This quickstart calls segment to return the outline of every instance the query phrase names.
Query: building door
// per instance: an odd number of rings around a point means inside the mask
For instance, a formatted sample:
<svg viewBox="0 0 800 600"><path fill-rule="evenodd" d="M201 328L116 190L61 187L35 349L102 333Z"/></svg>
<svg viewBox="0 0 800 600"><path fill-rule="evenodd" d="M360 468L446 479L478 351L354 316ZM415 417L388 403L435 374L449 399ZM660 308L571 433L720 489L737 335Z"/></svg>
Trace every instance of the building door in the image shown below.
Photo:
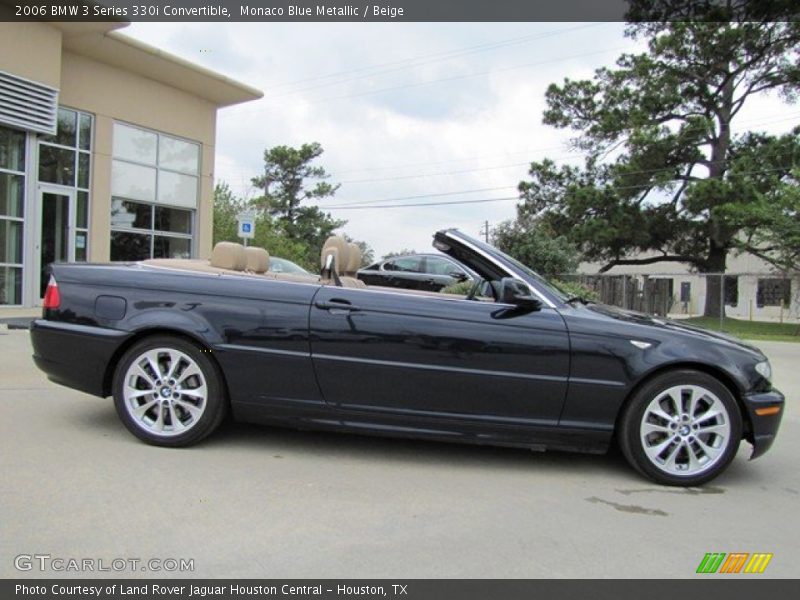
<svg viewBox="0 0 800 600"><path fill-rule="evenodd" d="M48 282L47 269L48 265L55 262L73 262L75 258L75 240L73 235L75 218L75 190L65 190L61 188L41 185L39 189L38 216L38 225L36 229L36 245L35 256L37 264L36 270L38 297L39 303L43 297Z"/></svg>

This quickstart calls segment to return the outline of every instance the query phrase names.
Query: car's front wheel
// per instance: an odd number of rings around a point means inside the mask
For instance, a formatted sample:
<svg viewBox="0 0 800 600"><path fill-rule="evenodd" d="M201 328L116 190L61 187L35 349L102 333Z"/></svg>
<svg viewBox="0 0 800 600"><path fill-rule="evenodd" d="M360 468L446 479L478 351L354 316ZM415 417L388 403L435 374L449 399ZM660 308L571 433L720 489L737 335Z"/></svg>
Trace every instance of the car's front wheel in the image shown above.
<svg viewBox="0 0 800 600"><path fill-rule="evenodd" d="M742 418L736 402L728 388L715 378L707 374L691 370L678 370L659 375L647 382L635 393L621 417L619 435L620 447L628 462L641 473L661 484L677 486L694 486L704 484L719 475L732 461L737 451L742 435Z"/></svg>
<svg viewBox="0 0 800 600"><path fill-rule="evenodd" d="M124 424L134 435L151 444L165 446L185 446L198 442L219 426L226 411L226 400L217 367L202 348L184 339L170 336L154 336L136 343L123 355L116 369L113 382L113 394L117 412Z"/></svg>

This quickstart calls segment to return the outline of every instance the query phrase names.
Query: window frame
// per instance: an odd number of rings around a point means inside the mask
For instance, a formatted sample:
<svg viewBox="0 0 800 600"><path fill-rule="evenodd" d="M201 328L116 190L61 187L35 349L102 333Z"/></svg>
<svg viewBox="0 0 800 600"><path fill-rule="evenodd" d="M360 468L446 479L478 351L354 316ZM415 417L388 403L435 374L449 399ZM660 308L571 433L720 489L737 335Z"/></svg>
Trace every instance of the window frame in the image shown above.
<svg viewBox="0 0 800 600"><path fill-rule="evenodd" d="M84 255L84 259L79 261L76 257L75 262L86 262L90 254L91 240L89 234L91 228L92 176L94 172L94 154L96 127L96 119L94 114L68 106L58 105L58 111L68 111L75 114L75 146L68 146L44 139L42 135L37 136L35 163L34 168L37 183L66 188L74 191L74 206L75 222L70 224L71 234L77 251L77 236L82 235L85 240L85 245L81 250ZM45 146L74 152L73 162L74 180L71 185L47 181L40 179L41 167L41 146ZM85 227L78 226L78 198L81 193L86 193L86 223ZM87 150L81 147L81 117L88 117L90 130ZM81 155L88 156L87 186L80 186L80 167ZM57 137L57 133L45 137Z"/></svg>
<svg viewBox="0 0 800 600"><path fill-rule="evenodd" d="M791 279L783 277L760 277L757 279L756 292L756 304L757 308L774 307L788 307L791 303ZM773 282L773 286L779 281L782 289L777 303L767 303L764 298L764 290L762 290L762 284L766 286L766 282ZM770 289L770 300L773 300L773 294Z"/></svg>
<svg viewBox="0 0 800 600"><path fill-rule="evenodd" d="M7 307L21 306L24 301L25 291L25 272L26 236L25 225L27 209L27 197L28 161L29 157L28 150L28 137L25 132L10 126L0 125L2 128L22 135L22 171L0 166L0 174L15 177L22 177L22 189L21 216L17 216L0 214L0 222L8 221L18 223L22 233L21 244L22 249L19 258L21 262L14 262L0 261L0 270L17 271L18 277L15 286L15 294L18 287L19 297L17 302L1 302L0 306Z"/></svg>
<svg viewBox="0 0 800 600"><path fill-rule="evenodd" d="M110 226L110 233L131 233L149 236L149 259L154 258L155 237L161 237L187 239L189 240L189 257L195 257L196 210L161 204L153 202L147 202L139 200L130 199L118 196L112 196L112 207L115 200L148 206L150 210L149 220L150 224L150 228ZM180 210L189 213L191 232L190 234L155 229L156 208L165 208L173 210Z"/></svg>
<svg viewBox="0 0 800 600"><path fill-rule="evenodd" d="M116 226L111 225L109 235L115 232L140 234L149 236L149 258L154 258L155 237L189 239L189 257L194 258L197 254L197 232L198 210L201 198L201 178L203 147L201 142L173 134L151 129L121 120L114 120L112 130L118 126L134 129L155 136L155 159L153 163L127 158L120 157L114 154L112 139L112 170L115 162L132 165L155 170L155 186L152 200L145 200L112 193L111 198L112 207L115 200L150 206L150 229ZM160 178L159 173L163 172L192 177L195 181L195 192L194 205L190 207L183 205L163 202L159 201ZM161 165L161 138L176 140L197 147L197 164L194 172ZM155 228L156 211L158 207L189 212L190 233L171 232Z"/></svg>

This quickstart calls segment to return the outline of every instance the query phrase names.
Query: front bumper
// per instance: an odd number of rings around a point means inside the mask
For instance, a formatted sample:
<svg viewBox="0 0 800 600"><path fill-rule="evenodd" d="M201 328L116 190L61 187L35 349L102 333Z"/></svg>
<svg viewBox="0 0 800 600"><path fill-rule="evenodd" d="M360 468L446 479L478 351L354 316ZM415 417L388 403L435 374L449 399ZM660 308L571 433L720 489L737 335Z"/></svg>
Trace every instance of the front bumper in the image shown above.
<svg viewBox="0 0 800 600"><path fill-rule="evenodd" d="M777 390L773 390L769 392L746 394L743 398L749 421L752 429L747 433L747 439L753 444L753 451L750 458L751 460L759 457L769 450L772 445L777 434L784 410L785 399L782 393ZM765 409L774 409L768 414L757 414ZM775 413L774 408L778 409Z"/></svg>

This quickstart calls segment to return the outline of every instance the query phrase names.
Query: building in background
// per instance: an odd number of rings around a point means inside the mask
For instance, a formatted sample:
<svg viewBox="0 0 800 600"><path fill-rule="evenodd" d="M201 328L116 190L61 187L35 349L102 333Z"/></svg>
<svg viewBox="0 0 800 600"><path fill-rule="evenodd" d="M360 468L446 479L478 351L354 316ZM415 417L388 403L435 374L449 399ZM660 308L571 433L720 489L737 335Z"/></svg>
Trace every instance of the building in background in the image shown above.
<svg viewBox="0 0 800 600"><path fill-rule="evenodd" d="M45 266L54 261L82 261L137 260L150 257L206 257L211 253L212 235L214 153L217 109L262 97L259 91L115 32L128 23L4 23L0 23L0 305L34 306L40 303L46 283Z"/></svg>
<svg viewBox="0 0 800 600"><path fill-rule="evenodd" d="M684 263L665 262L646 265L619 265L602 274L598 272L603 265L599 263L583 263L578 267L579 279L594 288L604 302L654 314L677 316L697 316L703 314L706 300L708 277L722 278L722 302L726 317L762 321L797 321L800 317L800 277L796 274L788 276L775 270L769 263L751 254L731 252L728 257L726 274L707 274L694 272Z"/></svg>

